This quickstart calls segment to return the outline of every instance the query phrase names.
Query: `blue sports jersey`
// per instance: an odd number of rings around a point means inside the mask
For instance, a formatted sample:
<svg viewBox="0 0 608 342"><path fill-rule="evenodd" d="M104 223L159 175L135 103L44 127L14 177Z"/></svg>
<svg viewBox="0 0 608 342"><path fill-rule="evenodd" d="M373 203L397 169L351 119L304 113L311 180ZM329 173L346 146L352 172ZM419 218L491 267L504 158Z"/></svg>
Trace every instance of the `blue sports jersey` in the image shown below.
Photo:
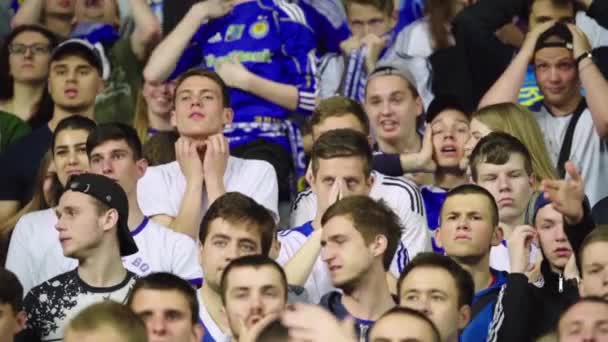
<svg viewBox="0 0 608 342"><path fill-rule="evenodd" d="M340 43L350 37L351 33L343 4L340 0L301 0L297 3L302 9L309 25L314 30L316 41L317 55L321 56L327 53L340 53Z"/></svg>
<svg viewBox="0 0 608 342"><path fill-rule="evenodd" d="M313 31L307 26L300 7L293 4L277 6L268 6L259 0L242 3L234 7L231 13L201 26L193 38L190 46L179 61L173 77L192 67L201 66L214 69L217 63L237 57L248 70L265 79L284 84L295 85L298 89L298 111L308 113L314 109L316 88L315 76L314 36ZM286 118L290 111L274 103L238 89L230 88L231 106L235 112L234 123L246 123L269 124L281 122Z"/></svg>
<svg viewBox="0 0 608 342"><path fill-rule="evenodd" d="M413 22L420 18L424 17L424 10L425 0L402 0L399 2L398 15L398 19L395 28L395 32L400 32L404 28Z"/></svg>
<svg viewBox="0 0 608 342"><path fill-rule="evenodd" d="M537 83L534 71L534 65L529 65L526 71L525 79L523 84L519 91L518 101L521 105L532 108L536 108L542 104L543 96L541 91Z"/></svg>
<svg viewBox="0 0 608 342"><path fill-rule="evenodd" d="M428 227L432 233L432 237L431 239L433 251L444 255L444 251L441 247L437 246L434 236L434 232L440 226L440 210L447 196L447 191L444 189L432 186L423 186L421 189L421 195L422 195L426 211Z"/></svg>

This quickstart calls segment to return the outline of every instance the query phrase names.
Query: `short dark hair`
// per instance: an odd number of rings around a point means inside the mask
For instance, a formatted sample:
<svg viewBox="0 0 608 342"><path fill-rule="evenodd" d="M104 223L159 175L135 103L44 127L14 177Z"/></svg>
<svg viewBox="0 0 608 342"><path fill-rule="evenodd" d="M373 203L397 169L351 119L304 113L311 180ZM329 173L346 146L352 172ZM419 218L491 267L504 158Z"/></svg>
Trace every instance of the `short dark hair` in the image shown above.
<svg viewBox="0 0 608 342"><path fill-rule="evenodd" d="M350 0L346 2L346 5L354 3L366 6L371 6L373 7L387 16L392 16L394 9L394 4L392 0Z"/></svg>
<svg viewBox="0 0 608 342"><path fill-rule="evenodd" d="M180 86L186 79L193 77L202 77L210 79L216 83L220 87L222 95L222 103L224 108L230 107L230 96L228 87L220 76L215 71L208 69L192 68L179 75L176 79L175 82L174 98L176 98L177 93Z"/></svg>
<svg viewBox="0 0 608 342"><path fill-rule="evenodd" d="M474 182L478 182L478 172L477 168L480 163L487 163L497 165L503 165L508 162L513 154L518 154L522 156L524 160L524 167L526 172L530 177L533 173L532 164L532 159L528 150L518 139L507 133L503 132L492 132L479 140L472 152L470 158L470 165L472 178Z"/></svg>
<svg viewBox="0 0 608 342"><path fill-rule="evenodd" d="M199 236L200 243L204 245L211 224L214 220L220 218L231 223L247 223L249 229L254 229L259 233L261 240L261 244L262 254L267 255L269 253L276 230L276 224L270 211L251 198L243 194L236 192L227 192L214 201L205 214L200 225Z"/></svg>
<svg viewBox="0 0 608 342"><path fill-rule="evenodd" d="M143 342L147 341L147 333L145 324L141 318L137 315L127 306L111 300L104 300L104 301L93 304L78 313L68 324L65 330L67 335L70 331L83 332L89 332L105 327L110 327L120 334L125 336L128 341L133 342Z"/></svg>
<svg viewBox="0 0 608 342"><path fill-rule="evenodd" d="M89 134L86 145L88 157L90 157L94 148L109 141L125 141L131 150L134 160L139 160L143 157L142 148L142 144L134 128L128 125L121 123L104 123L106 124L101 124Z"/></svg>
<svg viewBox="0 0 608 342"><path fill-rule="evenodd" d="M3 267L0 267L0 304L9 304L15 314L23 310L23 302L22 302L24 290L19 280L15 274L11 271Z"/></svg>
<svg viewBox="0 0 608 342"><path fill-rule="evenodd" d="M284 269L275 261L266 255L254 254L237 258L231 261L227 266L222 274L220 284L222 302L225 304L226 300L226 293L228 285L228 277L231 271L237 268L252 267L256 269L264 267L270 267L276 270L280 275L281 284L284 288L285 301L287 300L288 286L286 275Z"/></svg>
<svg viewBox="0 0 608 342"><path fill-rule="evenodd" d="M397 315L412 316L421 320L427 323L431 328L433 336L433 342L441 342L439 331L435 325L427 316L420 312L411 308L403 307L396 306L391 309L383 314L376 322L376 323L386 317L393 315ZM374 328L372 326L372 331Z"/></svg>
<svg viewBox="0 0 608 342"><path fill-rule="evenodd" d="M336 202L327 209L320 222L323 226L332 218L340 216L346 216L352 223L356 230L360 233L367 244L371 243L378 235L384 235L387 240L387 247L383 255L383 265L385 270L388 270L398 247L403 229L399 217L381 200L377 201L367 196L350 196Z"/></svg>
<svg viewBox="0 0 608 342"><path fill-rule="evenodd" d="M191 321L194 325L198 322L199 308L196 292L189 282L179 277L170 273L164 272L157 272L138 279L135 283L127 300L127 306L131 307L135 295L141 290L175 291L177 291L187 302L191 311Z"/></svg>
<svg viewBox="0 0 608 342"><path fill-rule="evenodd" d="M555 330L557 330L557 334L558 340L559 341L560 336L559 325L567 313L574 307L578 305L583 303L602 304L608 306L608 300L605 299L601 297L595 296L590 296L586 297L581 297L577 300L569 305L568 307L561 312L559 319L557 323L558 328Z"/></svg>
<svg viewBox="0 0 608 342"><path fill-rule="evenodd" d="M472 305L474 294L474 283L470 273L465 270L457 263L454 260L447 256L431 252L425 252L419 254L405 267L400 276L397 285L397 292L400 296L402 285L404 280L410 272L417 268L434 268L444 270L450 274L456 284L458 291L458 303L459 307L466 305Z"/></svg>
<svg viewBox="0 0 608 342"><path fill-rule="evenodd" d="M276 319L267 324L259 333L255 341L258 342L285 342L289 340L289 331L287 327L282 323L280 319Z"/></svg>
<svg viewBox="0 0 608 342"><path fill-rule="evenodd" d="M82 130L86 131L90 135L94 131L97 126L93 120L83 116L79 115L73 115L68 117L61 120L58 124L53 133L52 139L51 148L52 153L54 153L57 136L64 130Z"/></svg>
<svg viewBox="0 0 608 342"><path fill-rule="evenodd" d="M321 100L313 112L310 118L310 123L313 127L320 124L328 118L337 117L342 117L350 114L355 117L363 129L365 134L370 134L370 125L368 116L360 103L349 98L337 95L332 97Z"/></svg>
<svg viewBox="0 0 608 342"><path fill-rule="evenodd" d="M493 196L489 191L482 187L478 185L474 184L464 184L452 189L448 192L440 211L440 219L443 212L443 208L445 207L445 204L449 198L459 195L472 195L470 194L480 195L486 197L489 204L490 213L493 227L497 227L499 223L499 217L498 208L495 200Z"/></svg>
<svg viewBox="0 0 608 342"><path fill-rule="evenodd" d="M360 157L364 162L364 167L363 171L366 177L370 176L372 169L372 150L366 136L362 133L349 129L336 129L324 133L314 142L311 154L312 171L315 176L319 168L319 159L328 159L344 157Z"/></svg>
<svg viewBox="0 0 608 342"><path fill-rule="evenodd" d="M583 274L582 266L584 261L583 256L585 249L590 245L599 242L604 242L608 243L608 224L601 224L603 225L598 225L585 237L580 246L577 257L575 259L577 266L580 271L582 278Z"/></svg>

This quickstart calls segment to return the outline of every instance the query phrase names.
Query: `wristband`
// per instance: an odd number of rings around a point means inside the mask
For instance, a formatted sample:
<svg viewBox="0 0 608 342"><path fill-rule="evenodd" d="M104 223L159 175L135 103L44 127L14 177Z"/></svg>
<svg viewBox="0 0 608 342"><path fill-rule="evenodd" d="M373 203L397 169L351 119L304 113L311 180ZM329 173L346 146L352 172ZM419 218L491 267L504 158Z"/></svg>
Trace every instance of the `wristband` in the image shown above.
<svg viewBox="0 0 608 342"><path fill-rule="evenodd" d="M593 58L591 51L586 51L578 57L576 59L576 63L577 67L579 67L581 62L585 59L588 58Z"/></svg>

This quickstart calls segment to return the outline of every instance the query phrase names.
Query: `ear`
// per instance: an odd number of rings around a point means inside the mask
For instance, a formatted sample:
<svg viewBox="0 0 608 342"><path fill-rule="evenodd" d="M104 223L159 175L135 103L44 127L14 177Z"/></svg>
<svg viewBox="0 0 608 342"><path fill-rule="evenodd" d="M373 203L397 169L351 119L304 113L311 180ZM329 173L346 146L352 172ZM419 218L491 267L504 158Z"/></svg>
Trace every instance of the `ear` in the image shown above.
<svg viewBox="0 0 608 342"><path fill-rule="evenodd" d="M177 122L175 109L172 109L170 113L170 120L171 126L176 127L177 127Z"/></svg>
<svg viewBox="0 0 608 342"><path fill-rule="evenodd" d="M138 179L142 178L144 175L147 169L148 165L148 161L144 158L140 159L141 160L136 161L136 166Z"/></svg>
<svg viewBox="0 0 608 342"><path fill-rule="evenodd" d="M223 114L222 112L223 118L223 123L224 125L232 123L234 116L234 112L232 108L228 107L227 107L223 109Z"/></svg>
<svg viewBox="0 0 608 342"><path fill-rule="evenodd" d="M458 318L458 326L459 330L461 330L465 328L469 322L471 318L471 307L468 305L464 305L459 309Z"/></svg>
<svg viewBox="0 0 608 342"><path fill-rule="evenodd" d="M12 334L16 334L24 330L26 326L27 319L27 315L25 311L22 310L16 314L16 324L15 329Z"/></svg>
<svg viewBox="0 0 608 342"><path fill-rule="evenodd" d="M503 228L499 225L500 226L495 227L493 233L492 232L491 246L498 246L503 240L504 236L504 232Z"/></svg>
<svg viewBox="0 0 608 342"><path fill-rule="evenodd" d="M97 94L99 94L104 91L107 85L107 83L103 80L101 75L100 74L97 90Z"/></svg>
<svg viewBox="0 0 608 342"><path fill-rule="evenodd" d="M373 174L369 174L371 175L366 179L366 182L369 188L370 188L370 190L373 185L375 181L375 176L374 178Z"/></svg>
<svg viewBox="0 0 608 342"><path fill-rule="evenodd" d="M441 227L438 227L435 231L434 233L435 237L435 242L438 247L443 248L443 246L441 242Z"/></svg>
<svg viewBox="0 0 608 342"><path fill-rule="evenodd" d="M197 244L197 255L199 264L202 265L203 263L203 245L201 241L198 241ZM204 274L203 275L204 277Z"/></svg>
<svg viewBox="0 0 608 342"><path fill-rule="evenodd" d="M382 255L386 251L388 244L388 240L386 236L384 235L377 235L372 243L372 254L377 257L378 256Z"/></svg>
<svg viewBox="0 0 608 342"><path fill-rule="evenodd" d="M201 323L196 323L193 327L193 335L194 341L202 341L203 335L205 334L205 330Z"/></svg>
<svg viewBox="0 0 608 342"><path fill-rule="evenodd" d="M421 96L417 96L415 100L417 113L416 116L417 117L421 116L422 115L424 111L424 107Z"/></svg>
<svg viewBox="0 0 608 342"><path fill-rule="evenodd" d="M311 188L314 194L315 193L316 194L318 189L316 187L315 182L316 178L313 172L312 167L312 162L310 162L307 168L306 175L305 173L305 178Z"/></svg>
<svg viewBox="0 0 608 342"><path fill-rule="evenodd" d="M537 184L536 176L533 172L529 177L529 183L531 188L531 192L532 192L536 189L539 184Z"/></svg>
<svg viewBox="0 0 608 342"><path fill-rule="evenodd" d="M274 260L276 260L279 256L281 245L281 244L277 237L277 236L276 232L273 236L271 247L269 253L269 257Z"/></svg>
<svg viewBox="0 0 608 342"><path fill-rule="evenodd" d="M118 224L119 215L117 210L112 208L105 213L103 219L102 217L104 231L110 230L113 227Z"/></svg>
<svg viewBox="0 0 608 342"><path fill-rule="evenodd" d="M579 287L578 285L579 293L580 298L583 298L587 296L585 288L585 280L586 279L582 278L581 279L579 282Z"/></svg>

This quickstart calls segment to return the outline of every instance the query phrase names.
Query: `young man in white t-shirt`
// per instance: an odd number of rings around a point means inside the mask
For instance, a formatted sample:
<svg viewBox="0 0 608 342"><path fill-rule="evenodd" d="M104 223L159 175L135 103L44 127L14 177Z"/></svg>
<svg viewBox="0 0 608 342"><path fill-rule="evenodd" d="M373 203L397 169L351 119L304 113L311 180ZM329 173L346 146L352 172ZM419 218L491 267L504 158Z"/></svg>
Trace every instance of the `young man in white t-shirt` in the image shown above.
<svg viewBox="0 0 608 342"><path fill-rule="evenodd" d="M370 196L373 184L376 180L371 172L372 153L371 148L364 134L348 129L335 129L324 133L318 138L313 147L311 163L312 167L310 179L312 190L318 200L316 216L311 220L300 226L279 233L279 241L281 245L278 261L285 266L289 284L293 285L304 286L308 293L308 297L311 302L317 303L323 295L335 289L331 281L330 272L319 256L321 251L320 239L322 231L320 221L328 207L341 197L356 195ZM406 243L399 235L400 240L390 269L396 279L409 259L409 250ZM417 229L417 227L405 226L403 230ZM430 248L430 240L427 235L427 244ZM424 234L428 231L423 229Z"/></svg>
<svg viewBox="0 0 608 342"><path fill-rule="evenodd" d="M79 260L77 268L54 277L35 287L24 298L24 307L28 316L26 329L43 341L63 340L64 328L70 320L84 308L94 303L109 300L125 302L136 279L136 275L124 268L121 258L138 252L137 246L130 233L127 222L129 206L126 194L118 184L105 176L87 173L72 177L68 183L56 209L58 221L56 226L64 256Z"/></svg>
<svg viewBox="0 0 608 342"><path fill-rule="evenodd" d="M430 250L430 234L427 228L425 210L420 192L415 183L402 177L389 177L373 170L371 174L374 180L369 191L370 198L383 199L395 212L399 216L402 223L406 229L403 233L402 240L408 251L410 257L414 257L418 253ZM325 132L337 129L350 129L364 134L370 138L370 122L362 106L355 101L341 96L336 96L322 100L316 108L310 120L312 128L312 137L314 142ZM317 196L313 190L309 189L299 194L293 206L290 223L290 227L299 227L314 219L318 209Z"/></svg>
<svg viewBox="0 0 608 342"><path fill-rule="evenodd" d="M564 177L564 165L557 165L566 160L573 161L585 181L585 192L592 207L603 198L608 197L608 187L603 180L603 174L608 167L608 156L606 140L608 134L608 83L595 63L589 42L585 34L577 27L571 24L548 22L538 26L527 34L524 44L507 69L486 94L480 103L480 107L501 102L516 102L528 65L533 64L537 80L544 97L538 108L532 108L541 129L552 160ZM562 151L570 123L577 117L579 118L573 130L570 154L565 156L566 150ZM584 89L584 97L580 92Z"/></svg>
<svg viewBox="0 0 608 342"><path fill-rule="evenodd" d="M231 333L231 329L223 308L220 284L223 272L231 261L242 256L256 254L269 255L276 232L276 224L270 212L252 199L238 192L228 192L214 201L205 214L200 225L200 236L199 261L202 267L204 280L201 288L198 292L199 308L199 318L203 325L205 333L202 341L224 342L229 340Z"/></svg>
<svg viewBox="0 0 608 342"><path fill-rule="evenodd" d="M158 222L188 235L194 239L198 238L198 230L202 217L207 209L215 200L226 192L237 191L251 197L271 211L278 221L278 189L276 173L269 163L257 160L245 160L229 156L228 142L223 134L223 127L232 121L234 113L230 107L230 101L227 87L223 81L214 71L193 69L184 73L176 80L174 109L171 113L172 124L176 126L180 136L175 145L177 161L159 166L149 168L138 184L138 199L143 213Z"/></svg>

